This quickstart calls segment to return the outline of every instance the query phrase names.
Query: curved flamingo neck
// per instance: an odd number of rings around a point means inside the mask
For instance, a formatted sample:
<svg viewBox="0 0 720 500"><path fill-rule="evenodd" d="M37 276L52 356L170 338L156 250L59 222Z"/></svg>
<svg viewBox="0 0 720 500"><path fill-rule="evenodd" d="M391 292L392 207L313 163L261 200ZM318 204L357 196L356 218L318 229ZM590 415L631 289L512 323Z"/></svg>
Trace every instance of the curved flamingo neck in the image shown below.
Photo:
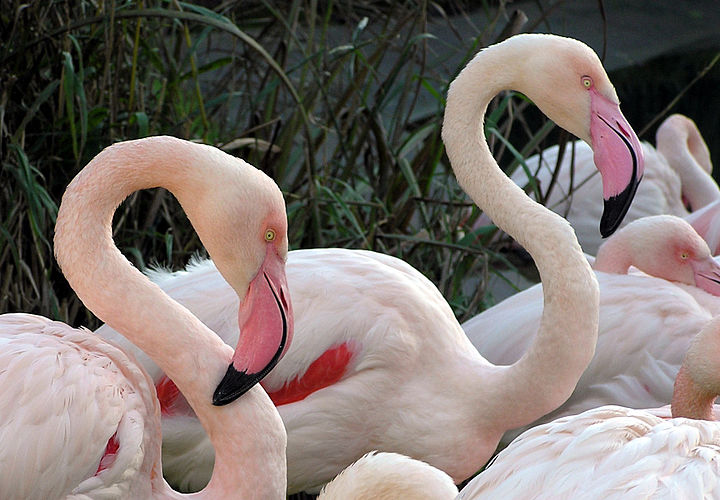
<svg viewBox="0 0 720 500"><path fill-rule="evenodd" d="M712 165L707 146L694 123L684 116L674 115L666 120L658 130L656 137L657 149L665 158L681 179L682 193L690 204L692 211L697 210L715 201L720 199L720 190L712 177Z"/></svg>
<svg viewBox="0 0 720 500"><path fill-rule="evenodd" d="M713 404L720 392L720 368L718 357L720 350L720 317L716 316L706 324L690 343L681 367L676 377L671 404L672 416L708 420L713 420Z"/></svg>
<svg viewBox="0 0 720 500"><path fill-rule="evenodd" d="M718 394L704 389L700 385L696 383L690 375L688 367L682 365L675 379L673 395L671 402L672 418L681 417L706 420L713 420L713 404Z"/></svg>
<svg viewBox="0 0 720 500"><path fill-rule="evenodd" d="M267 472L257 475L258 462L267 461L270 470L279 465L284 479L284 447L279 448L282 460L275 456L278 449L268 443L274 439L282 441L285 436L278 416L257 422L252 415L267 402L266 413L275 411L266 395L254 392L235 404L220 408L211 406L212 394L231 360L234 351L186 309L173 300L128 262L112 241L111 224L114 210L127 196L137 190L162 186L174 193L191 219L207 220L202 211L212 189L227 176L237 176L238 164L229 165L219 150L168 137L157 137L117 144L106 149L94 158L68 186L58 213L55 238L56 257L68 281L84 304L102 320L110 325L147 353L175 383L185 396L210 436L216 451L216 465L210 483L203 494L239 493L245 498L265 488L270 481ZM175 495L164 482L160 473L154 484L166 490L160 495L171 499ZM258 455L248 455L245 450L256 448L263 448ZM260 423L265 423L267 428L250 433Z"/></svg>
<svg viewBox="0 0 720 500"><path fill-rule="evenodd" d="M603 243L599 248L594 262L592 267L597 271L618 274L627 274L630 266L634 264L634 257L626 239L626 232L621 230Z"/></svg>
<svg viewBox="0 0 720 500"><path fill-rule="evenodd" d="M499 390L494 393L497 406L504 409L496 417L505 429L527 424L559 406L568 398L594 353L598 328L599 295L597 281L579 246L573 230L564 219L533 201L502 172L492 156L484 138L483 119L489 101L499 92L507 89L524 90L517 77L523 74L522 59L509 57L496 46L484 50L464 69L451 85L448 94L443 130L443 138L448 156L459 183L480 208L502 229L518 241L532 256L538 268L543 285L544 309L538 333L525 355L512 366L500 371ZM508 65L508 59L519 64Z"/></svg>

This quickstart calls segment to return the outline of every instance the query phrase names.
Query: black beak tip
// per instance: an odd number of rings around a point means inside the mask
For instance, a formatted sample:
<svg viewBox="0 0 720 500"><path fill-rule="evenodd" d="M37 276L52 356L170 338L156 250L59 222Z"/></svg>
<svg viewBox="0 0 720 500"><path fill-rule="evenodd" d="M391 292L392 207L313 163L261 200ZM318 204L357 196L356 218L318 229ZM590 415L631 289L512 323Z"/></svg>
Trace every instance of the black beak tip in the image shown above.
<svg viewBox="0 0 720 500"><path fill-rule="evenodd" d="M239 372L230 364L226 373L214 392L212 404L216 406L224 406L234 401L241 396L261 380L262 375L253 373L249 374L245 372Z"/></svg>
<svg viewBox="0 0 720 500"><path fill-rule="evenodd" d="M618 228L622 222L626 214L629 209L638 187L640 179L629 184L624 191L608 199L604 200L604 208L600 223L600 232L602 237L606 238L612 235Z"/></svg>

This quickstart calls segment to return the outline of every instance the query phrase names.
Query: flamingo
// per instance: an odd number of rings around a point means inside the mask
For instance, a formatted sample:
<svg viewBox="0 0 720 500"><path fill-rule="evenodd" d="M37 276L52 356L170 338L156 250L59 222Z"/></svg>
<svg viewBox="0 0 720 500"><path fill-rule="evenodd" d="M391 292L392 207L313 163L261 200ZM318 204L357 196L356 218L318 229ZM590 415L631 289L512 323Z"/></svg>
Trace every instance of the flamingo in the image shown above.
<svg viewBox="0 0 720 500"><path fill-rule="evenodd" d="M294 341L286 356L262 383L277 406L288 433L288 492L317 489L362 455L374 450L398 452L442 469L458 483L473 474L491 457L504 431L533 421L560 405L569 395L592 356L596 340L598 295L597 283L567 221L528 198L497 166L483 138L482 122L488 101L497 93L508 88L523 91L557 123L593 145L599 170L607 183L604 192L606 211L600 226L605 235L616 229L630 202L643 171L640 143L620 111L617 96L595 52L579 41L550 35L524 34L482 50L450 85L442 134L457 179L480 207L531 252L541 270L547 298L538 334L522 360L510 367L490 365L473 347L438 289L417 270L399 259L369 251L333 249L308 249L289 252L288 275L297 321ZM211 453L180 394L166 382L159 368L146 366L163 395L164 466L171 482L189 490L202 485L213 464L207 457ZM158 281L163 288L215 329L228 342L232 342L233 300L216 280L211 261ZM98 332L121 343L118 334L105 326Z"/></svg>
<svg viewBox="0 0 720 500"><path fill-rule="evenodd" d="M212 147L168 137L155 137L115 144L98 154L69 184L58 212L54 242L56 257L70 284L89 309L137 343L178 385L209 436L215 451L215 469L205 490L195 498L284 498L286 489L285 430L273 404L261 388L254 386L259 376L277 360L291 338L292 316L284 270L287 249L285 209L281 191L264 173ZM4 314L0 316L0 375L2 419L0 426L0 486L2 499L89 498L186 498L172 491L162 476L160 410L152 380L131 355L88 331L30 314ZM130 265L112 242L111 223L115 207L136 189L165 186L177 196L219 268L242 300L238 315L243 337L235 351L191 314Z"/></svg>
<svg viewBox="0 0 720 500"><path fill-rule="evenodd" d="M720 317L708 322L691 342L675 380L671 408L665 407L652 410L639 410L612 405L591 409L577 415L567 416L528 430L500 452L486 469L463 488L458 499L489 498L561 499L580 498L586 499L693 498L713 499L720 497L720 424L712 418L720 409L712 404L720 392Z"/></svg>
<svg viewBox="0 0 720 500"><path fill-rule="evenodd" d="M671 399L673 381L689 343L705 322L720 313L720 266L712 258L708 246L685 220L673 216L656 216L636 220L619 230L601 246L593 265L600 285L600 313L599 336L594 358L579 381L571 397L559 408L530 425L509 432L502 440L506 444L527 428L566 415L578 413L598 406L610 404L639 408L660 406ZM542 315L542 285L536 285L513 296L464 323L463 328L472 342L489 361L500 364L510 364L519 359L532 338ZM647 274L627 273L631 265Z"/></svg>
<svg viewBox="0 0 720 500"><path fill-rule="evenodd" d="M712 165L707 147L694 122L685 116L676 114L667 118L658 129L656 136L657 150L644 141L642 146L646 162L644 181L638 189L635 199L624 220L628 223L641 217L662 214L685 216L689 214L685 206L686 201L694 212L712 202L720 199L720 190L711 176ZM594 256L602 241L595 228L601 216L601 207L593 202L602 189L600 180L595 174L591 148L580 140L568 146L558 166L559 145L553 146L527 159L526 163L541 187L547 190L553 181L553 170L558 168L557 178L545 203L548 207L567 218L573 226L584 251ZM527 184L527 174L522 170L517 170L511 177L519 185Z"/></svg>

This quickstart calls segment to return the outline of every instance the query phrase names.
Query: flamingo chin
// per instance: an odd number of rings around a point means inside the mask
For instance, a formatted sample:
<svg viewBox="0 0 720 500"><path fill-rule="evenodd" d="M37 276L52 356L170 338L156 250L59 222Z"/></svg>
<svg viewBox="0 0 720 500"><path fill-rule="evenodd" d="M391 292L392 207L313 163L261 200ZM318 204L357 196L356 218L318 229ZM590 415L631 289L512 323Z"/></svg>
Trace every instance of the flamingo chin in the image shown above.
<svg viewBox="0 0 720 500"><path fill-rule="evenodd" d="M603 237L611 236L619 226L628 210L636 192L644 171L644 154L640 141L620 110L619 105L601 94L594 87L589 89L591 110L590 133L595 164L601 175L603 187L604 208L600 223L600 231ZM622 168L631 163L632 169Z"/></svg>
<svg viewBox="0 0 720 500"><path fill-rule="evenodd" d="M265 259L259 270L248 286L248 290L238 312L240 334L234 355L225 375L213 394L213 405L220 406L231 403L260 381L273 368L285 353L292 339L293 329L293 318L283 260L275 250L274 245L268 244Z"/></svg>

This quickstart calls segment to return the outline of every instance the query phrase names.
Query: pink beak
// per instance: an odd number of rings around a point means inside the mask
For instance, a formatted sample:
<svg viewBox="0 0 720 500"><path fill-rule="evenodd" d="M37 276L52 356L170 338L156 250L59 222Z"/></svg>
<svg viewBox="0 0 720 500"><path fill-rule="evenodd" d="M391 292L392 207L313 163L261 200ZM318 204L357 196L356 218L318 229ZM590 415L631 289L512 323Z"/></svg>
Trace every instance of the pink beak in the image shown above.
<svg viewBox="0 0 720 500"><path fill-rule="evenodd" d="M286 352L292 340L294 324L292 308L289 295L284 262L277 253L273 245L269 245L265 259L256 276L251 282L238 314L240 330L240 334L234 356L223 379L216 389L213 398L213 405L220 406L232 402L260 381L273 368Z"/></svg>
<svg viewBox="0 0 720 500"><path fill-rule="evenodd" d="M595 89L591 89L591 119L590 130L595 163L602 177L603 185L604 210L600 224L600 231L603 237L608 237L619 227L632 201L644 171L644 154L639 139L621 112L618 104L612 102Z"/></svg>
<svg viewBox="0 0 720 500"><path fill-rule="evenodd" d="M694 272L695 282L696 286L713 295L720 296L720 265L712 258L710 257L701 261L692 261L691 266Z"/></svg>

